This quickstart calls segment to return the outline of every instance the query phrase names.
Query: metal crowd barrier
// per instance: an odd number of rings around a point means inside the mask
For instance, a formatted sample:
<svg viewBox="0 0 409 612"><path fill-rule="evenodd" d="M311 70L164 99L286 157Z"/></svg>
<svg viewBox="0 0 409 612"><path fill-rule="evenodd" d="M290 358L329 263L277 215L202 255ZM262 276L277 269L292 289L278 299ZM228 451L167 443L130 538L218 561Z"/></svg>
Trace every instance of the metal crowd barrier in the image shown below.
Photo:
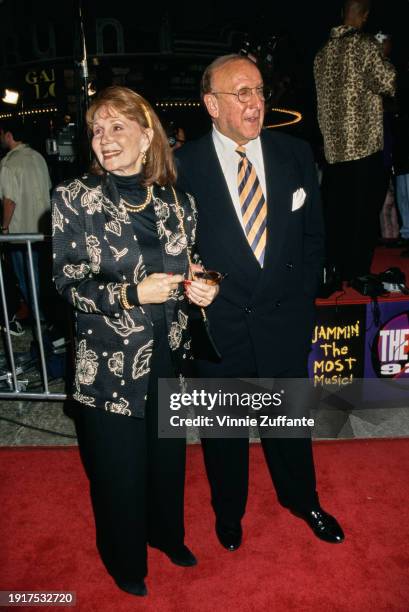
<svg viewBox="0 0 409 612"><path fill-rule="evenodd" d="M7 356L10 370L7 382L12 390L6 391L0 390L0 399L55 400L65 400L68 396L64 393L54 393L49 391L49 380L40 315L33 261L32 244L43 242L48 238L42 234L11 234L9 235L0 235L0 247L5 244L14 243L25 244L27 249L29 283L31 284L32 296L32 306L36 336L35 341L37 342L41 377L42 381L42 392L28 392L22 389L19 383L18 375L9 324L9 316L6 297L6 290L4 282L3 267L3 263L0 256L0 294L4 323L5 348L8 352Z"/></svg>

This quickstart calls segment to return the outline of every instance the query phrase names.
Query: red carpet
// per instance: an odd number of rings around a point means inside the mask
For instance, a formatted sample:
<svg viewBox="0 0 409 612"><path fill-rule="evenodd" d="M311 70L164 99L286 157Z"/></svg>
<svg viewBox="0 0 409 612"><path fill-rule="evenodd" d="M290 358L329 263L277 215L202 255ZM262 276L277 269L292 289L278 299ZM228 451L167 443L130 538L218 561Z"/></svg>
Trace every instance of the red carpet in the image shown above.
<svg viewBox="0 0 409 612"><path fill-rule="evenodd" d="M409 288L409 258L399 257L403 249L398 249L382 247L378 247L375 252L371 272L375 274L379 274L389 268L394 267L400 268L406 277L406 284ZM329 299L317 299L317 305L321 306L349 304L370 303L370 299L362 295L344 283L343 291L334 293ZM394 293L390 294L386 297L380 297L378 301L393 301L408 300L408 296Z"/></svg>
<svg viewBox="0 0 409 612"><path fill-rule="evenodd" d="M225 552L216 541L200 449L194 446L189 449L187 487L187 541L199 558L199 566L187 569L175 567L158 551L150 551L149 597L139 599L118 590L103 568L94 547L92 520L86 482L76 448L0 449L1 514L0 590L68 590L77 592L77 609L82 611L119 612L130 610L200 612L256 611L293 612L409 612L409 439L321 442L314 444L322 506L336 514L344 526L347 538L343 545L328 545L314 538L306 526L283 509L276 502L259 446L252 445L250 496L244 526L244 543L236 553Z"/></svg>

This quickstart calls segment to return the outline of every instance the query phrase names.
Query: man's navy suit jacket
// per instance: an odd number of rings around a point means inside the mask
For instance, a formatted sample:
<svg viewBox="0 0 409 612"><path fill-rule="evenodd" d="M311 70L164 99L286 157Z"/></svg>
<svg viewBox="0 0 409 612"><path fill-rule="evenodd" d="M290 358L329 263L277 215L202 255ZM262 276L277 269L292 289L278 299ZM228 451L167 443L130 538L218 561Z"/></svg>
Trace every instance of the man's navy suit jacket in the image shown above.
<svg viewBox="0 0 409 612"><path fill-rule="evenodd" d="M227 273L218 297L207 311L213 335L223 357L222 362L212 370L213 376L224 377L247 375L244 362L250 345L257 365L257 373L259 377L288 376L301 376L305 374L315 315L314 300L320 280L324 256L324 233L320 198L315 166L309 145L303 141L280 133L262 130L261 137L266 183L267 217L267 243L263 268L259 266L248 243L234 208L210 133L198 140L189 143L177 151L178 186L195 197L198 209L197 248L205 267ZM304 205L293 211L293 194L302 187L306 194Z"/></svg>

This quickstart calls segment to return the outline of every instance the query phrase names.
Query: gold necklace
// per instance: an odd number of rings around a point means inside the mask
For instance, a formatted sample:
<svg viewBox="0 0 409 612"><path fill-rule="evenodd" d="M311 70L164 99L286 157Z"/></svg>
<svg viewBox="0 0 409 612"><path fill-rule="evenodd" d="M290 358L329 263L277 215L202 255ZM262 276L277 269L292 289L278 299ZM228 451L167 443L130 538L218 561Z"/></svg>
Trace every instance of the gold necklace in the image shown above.
<svg viewBox="0 0 409 612"><path fill-rule="evenodd" d="M148 186L147 189L147 195L145 200L143 203L136 205L131 204L127 202L123 197L122 200L126 209L131 212L138 212L138 213L144 210L152 200L152 186Z"/></svg>

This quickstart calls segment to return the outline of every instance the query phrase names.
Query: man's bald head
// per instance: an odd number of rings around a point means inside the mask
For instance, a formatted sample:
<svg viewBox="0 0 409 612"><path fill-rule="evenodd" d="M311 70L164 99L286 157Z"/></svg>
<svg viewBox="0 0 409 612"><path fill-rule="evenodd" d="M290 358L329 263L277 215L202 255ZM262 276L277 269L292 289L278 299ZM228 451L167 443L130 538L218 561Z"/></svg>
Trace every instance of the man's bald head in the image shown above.
<svg viewBox="0 0 409 612"><path fill-rule="evenodd" d="M344 4L343 12L344 24L352 26L357 28L361 28L365 23L369 13L370 9L370 0L346 0Z"/></svg>

